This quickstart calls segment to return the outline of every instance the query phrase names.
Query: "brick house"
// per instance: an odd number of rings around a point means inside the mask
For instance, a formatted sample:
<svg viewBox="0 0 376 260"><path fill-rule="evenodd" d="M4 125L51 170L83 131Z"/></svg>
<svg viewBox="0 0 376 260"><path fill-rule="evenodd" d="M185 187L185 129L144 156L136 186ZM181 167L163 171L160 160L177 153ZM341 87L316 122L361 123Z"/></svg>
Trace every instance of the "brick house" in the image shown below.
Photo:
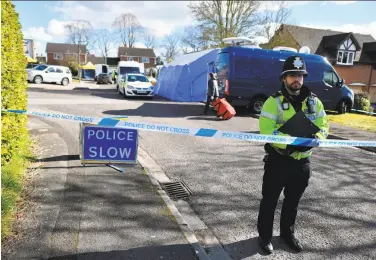
<svg viewBox="0 0 376 260"><path fill-rule="evenodd" d="M155 67L155 62L156 56L153 49L149 48L137 48L123 47L119 47L118 50L118 57L119 57L121 61L136 61L140 63L144 63L144 68L146 69L151 67Z"/></svg>
<svg viewBox="0 0 376 260"><path fill-rule="evenodd" d="M61 43L47 43L46 48L47 60L47 64L54 65L60 65L67 66L67 62L72 60L74 61L78 61L78 56L80 52L80 64L86 64L87 62L87 53L86 46L84 45L71 44Z"/></svg>
<svg viewBox="0 0 376 260"><path fill-rule="evenodd" d="M282 24L267 44L260 44L261 47L268 48L272 48L278 46L283 46L292 47L298 50L303 46L308 46L313 54L317 54L326 57L335 69L341 78L345 79L346 84L356 92L363 91L369 93L371 102L376 102L376 41L371 35L357 34L351 32L347 33L329 30L318 29Z"/></svg>

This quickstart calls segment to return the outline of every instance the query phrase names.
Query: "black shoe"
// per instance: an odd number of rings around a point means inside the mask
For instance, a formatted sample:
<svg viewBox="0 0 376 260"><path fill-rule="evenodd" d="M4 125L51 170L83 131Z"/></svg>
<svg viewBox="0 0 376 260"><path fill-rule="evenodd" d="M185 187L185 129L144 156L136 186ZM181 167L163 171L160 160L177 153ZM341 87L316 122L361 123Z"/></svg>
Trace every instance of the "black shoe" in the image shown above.
<svg viewBox="0 0 376 260"><path fill-rule="evenodd" d="M273 252L273 244L272 246L271 242L265 243L259 236L258 241L258 242L261 248L265 253L269 255L270 254Z"/></svg>
<svg viewBox="0 0 376 260"><path fill-rule="evenodd" d="M297 238L296 238L294 234L281 234L280 236L287 245L292 249L298 252L301 252L303 250L303 246L302 245Z"/></svg>

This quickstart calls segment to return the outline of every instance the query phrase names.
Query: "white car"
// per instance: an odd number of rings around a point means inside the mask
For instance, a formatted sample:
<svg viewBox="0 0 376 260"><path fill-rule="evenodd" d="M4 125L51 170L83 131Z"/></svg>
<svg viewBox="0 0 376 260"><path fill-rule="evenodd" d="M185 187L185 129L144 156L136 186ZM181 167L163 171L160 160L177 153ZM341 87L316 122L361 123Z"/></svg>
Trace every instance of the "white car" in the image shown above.
<svg viewBox="0 0 376 260"><path fill-rule="evenodd" d="M126 97L135 96L141 96L146 97L153 98L154 94L154 87L151 83L147 77L142 74L135 74L131 73L133 74L128 74L122 75L122 76L119 83L119 89L118 87L119 94L122 94L126 99Z"/></svg>
<svg viewBox="0 0 376 260"><path fill-rule="evenodd" d="M33 82L37 84L39 84L43 82L52 82L62 84L63 86L67 86L71 81L72 83L72 75L70 70L68 67L51 65L40 65L29 71L27 73L27 78L28 82Z"/></svg>

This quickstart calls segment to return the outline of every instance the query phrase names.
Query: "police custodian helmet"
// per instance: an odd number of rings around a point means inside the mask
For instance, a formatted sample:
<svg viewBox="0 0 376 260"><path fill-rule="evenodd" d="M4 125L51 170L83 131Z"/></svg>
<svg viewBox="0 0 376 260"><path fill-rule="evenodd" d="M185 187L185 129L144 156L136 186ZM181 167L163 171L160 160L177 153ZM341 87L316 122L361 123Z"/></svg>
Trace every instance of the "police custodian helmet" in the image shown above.
<svg viewBox="0 0 376 260"><path fill-rule="evenodd" d="M282 72L280 76L281 78L285 75L296 75L303 74L305 78L308 74L306 70L306 65L304 59L300 56L298 56L294 55L287 58L284 63Z"/></svg>

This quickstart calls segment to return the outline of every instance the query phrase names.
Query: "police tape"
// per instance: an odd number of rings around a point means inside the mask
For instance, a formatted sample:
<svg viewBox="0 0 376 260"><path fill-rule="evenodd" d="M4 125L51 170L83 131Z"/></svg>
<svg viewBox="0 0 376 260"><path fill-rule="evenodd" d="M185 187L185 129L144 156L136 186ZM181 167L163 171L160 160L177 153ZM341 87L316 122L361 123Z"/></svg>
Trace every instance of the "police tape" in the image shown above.
<svg viewBox="0 0 376 260"><path fill-rule="evenodd" d="M48 118L85 123L94 124L100 126L135 129L140 130L191 136L206 137L224 139L231 139L267 143L273 143L293 145L315 147L376 147L376 141L341 140L334 139L328 140L324 140L286 136L274 135L267 135L241 132L227 131L223 131L214 129L202 128L194 128L141 122L135 122L129 121L127 116L122 116L119 118L105 118L81 116L62 113L55 113L30 110L1 110L4 112L29 115Z"/></svg>

